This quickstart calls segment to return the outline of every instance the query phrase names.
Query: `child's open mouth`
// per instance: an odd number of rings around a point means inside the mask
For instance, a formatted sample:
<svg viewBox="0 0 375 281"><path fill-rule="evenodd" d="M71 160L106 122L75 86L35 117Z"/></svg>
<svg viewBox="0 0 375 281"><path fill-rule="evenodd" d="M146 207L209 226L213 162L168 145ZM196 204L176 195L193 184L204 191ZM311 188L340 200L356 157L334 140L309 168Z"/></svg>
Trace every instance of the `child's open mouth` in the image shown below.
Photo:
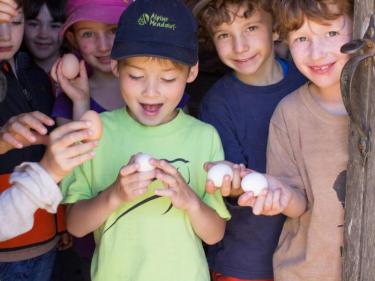
<svg viewBox="0 0 375 281"><path fill-rule="evenodd" d="M161 108L163 104L142 104L141 102L141 106L145 115L149 116L153 116L157 115L160 111Z"/></svg>

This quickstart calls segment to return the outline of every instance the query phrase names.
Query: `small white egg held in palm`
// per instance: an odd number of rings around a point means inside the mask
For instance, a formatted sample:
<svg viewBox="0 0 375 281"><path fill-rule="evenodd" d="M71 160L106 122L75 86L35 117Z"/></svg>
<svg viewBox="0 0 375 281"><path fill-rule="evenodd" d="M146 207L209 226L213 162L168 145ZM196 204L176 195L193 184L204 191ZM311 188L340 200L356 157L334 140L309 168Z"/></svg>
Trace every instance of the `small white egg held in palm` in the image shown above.
<svg viewBox="0 0 375 281"><path fill-rule="evenodd" d="M150 163L150 159L153 158L153 157L148 154L144 153L140 153L135 156L135 164L136 162L139 166L138 171L141 172L146 172L154 170L156 168Z"/></svg>
<svg viewBox="0 0 375 281"><path fill-rule="evenodd" d="M228 175L232 178L231 179L233 178L233 172L232 168L228 165L227 164L219 163L210 168L208 172L207 178L213 182L216 187L221 187L225 176Z"/></svg>
<svg viewBox="0 0 375 281"><path fill-rule="evenodd" d="M68 79L73 79L77 77L79 73L80 69L79 61L75 55L71 54L65 54L62 58L62 72L64 76Z"/></svg>
<svg viewBox="0 0 375 281"><path fill-rule="evenodd" d="M254 196L258 196L263 189L268 188L268 182L266 178L263 174L255 172L252 172L244 177L241 182L241 187L245 192L252 191L254 195Z"/></svg>

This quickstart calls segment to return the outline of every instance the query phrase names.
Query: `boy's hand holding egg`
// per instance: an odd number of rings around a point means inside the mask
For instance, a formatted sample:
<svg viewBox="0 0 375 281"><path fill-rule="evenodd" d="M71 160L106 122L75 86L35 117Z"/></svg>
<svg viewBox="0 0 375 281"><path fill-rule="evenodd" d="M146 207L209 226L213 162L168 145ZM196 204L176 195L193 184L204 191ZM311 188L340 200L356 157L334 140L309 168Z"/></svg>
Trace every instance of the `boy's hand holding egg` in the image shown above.
<svg viewBox="0 0 375 281"><path fill-rule="evenodd" d="M152 165L151 165L150 161L153 157L148 154L144 153L140 153L136 155L134 161L137 165L138 163L138 172L146 172L154 170L156 168Z"/></svg>
<svg viewBox="0 0 375 281"><path fill-rule="evenodd" d="M233 177L233 172L232 168L228 165L223 163L220 163L213 166L208 170L208 174L207 176L208 180L212 181L216 187L221 187L223 184L224 177L227 175L230 176L231 181Z"/></svg>
<svg viewBox="0 0 375 281"><path fill-rule="evenodd" d="M266 177L260 173L254 172L252 172L244 177L241 182L241 187L245 192L249 192L249 191L253 192L253 196L258 196L262 190L268 188L268 183Z"/></svg>
<svg viewBox="0 0 375 281"><path fill-rule="evenodd" d="M234 164L228 161L220 161L216 162L209 162L204 165L205 170L208 171L206 186L205 188L208 193L214 193L218 188L223 196L232 196L236 197L243 193L242 189L240 188L241 176L245 171L245 166L242 164Z"/></svg>

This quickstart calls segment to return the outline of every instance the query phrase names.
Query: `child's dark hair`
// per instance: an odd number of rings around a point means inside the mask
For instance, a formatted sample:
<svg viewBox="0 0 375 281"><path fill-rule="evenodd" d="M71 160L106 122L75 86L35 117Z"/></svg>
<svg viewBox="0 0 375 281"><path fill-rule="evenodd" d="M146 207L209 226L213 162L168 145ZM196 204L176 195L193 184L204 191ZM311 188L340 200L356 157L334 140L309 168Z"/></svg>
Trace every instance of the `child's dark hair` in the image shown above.
<svg viewBox="0 0 375 281"><path fill-rule="evenodd" d="M66 17L65 12L65 8L66 0L27 0L29 1L25 1L25 8L24 6L25 14L25 18L26 20L35 19L38 15L43 5L46 4L47 7L49 11L54 22L61 22L61 23L65 22Z"/></svg>
<svg viewBox="0 0 375 281"><path fill-rule="evenodd" d="M302 26L306 17L311 20L319 22L323 22L329 20L333 20L343 15L347 15L352 18L354 7L353 0L279 0L274 2L274 8L276 19L276 30L282 39L287 39L288 33L298 29Z"/></svg>
<svg viewBox="0 0 375 281"><path fill-rule="evenodd" d="M25 2L25 0L15 0L15 4L16 3L18 8L24 10ZM28 0L30 1L32 0Z"/></svg>
<svg viewBox="0 0 375 281"><path fill-rule="evenodd" d="M199 26L199 35L200 43L206 44L210 44L211 40L211 36L214 28L224 23L230 24L234 21L236 16L229 9L229 7L234 7L238 10L243 7L246 7L246 10L244 14L239 16L243 16L246 18L250 17L256 9L261 9L272 16L272 18L274 14L273 9L273 0L215 0L210 2L199 12L198 16Z"/></svg>

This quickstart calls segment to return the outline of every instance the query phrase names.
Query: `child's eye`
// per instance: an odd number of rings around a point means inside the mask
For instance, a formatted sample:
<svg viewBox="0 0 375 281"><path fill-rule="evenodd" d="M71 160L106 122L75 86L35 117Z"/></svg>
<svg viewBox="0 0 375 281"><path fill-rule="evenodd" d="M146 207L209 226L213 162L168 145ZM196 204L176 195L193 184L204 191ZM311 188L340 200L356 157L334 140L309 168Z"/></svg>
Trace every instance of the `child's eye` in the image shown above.
<svg viewBox="0 0 375 281"><path fill-rule="evenodd" d="M336 31L329 31L327 34L328 37L334 37L340 34Z"/></svg>
<svg viewBox="0 0 375 281"><path fill-rule="evenodd" d="M162 78L162 82L163 81L167 83L171 83L177 80L175 79L177 78Z"/></svg>
<svg viewBox="0 0 375 281"><path fill-rule="evenodd" d="M303 36L297 38L296 37L295 42L300 43L308 41L307 37Z"/></svg>
<svg viewBox="0 0 375 281"><path fill-rule="evenodd" d="M12 21L12 25L16 25L17 26L23 24L23 21Z"/></svg>
<svg viewBox="0 0 375 281"><path fill-rule="evenodd" d="M93 36L93 32L89 31L85 31L87 32L84 32L80 35L84 38L91 38Z"/></svg>
<svg viewBox="0 0 375 281"><path fill-rule="evenodd" d="M56 23L58 22L54 23L51 23L50 26L52 29L60 29L62 25L62 23Z"/></svg>
<svg viewBox="0 0 375 281"><path fill-rule="evenodd" d="M116 34L117 30L117 28L112 28L111 31L112 34Z"/></svg>
<svg viewBox="0 0 375 281"><path fill-rule="evenodd" d="M129 78L133 80L139 80L143 78L143 76L137 76L130 74L129 73Z"/></svg>
<svg viewBox="0 0 375 281"><path fill-rule="evenodd" d="M216 37L217 40L225 39L229 37L229 34L227 33L220 33L222 34L218 34Z"/></svg>
<svg viewBox="0 0 375 281"><path fill-rule="evenodd" d="M246 29L251 32L252 32L258 29L258 26L250 26Z"/></svg>
<svg viewBox="0 0 375 281"><path fill-rule="evenodd" d="M37 27L39 24L35 21L28 21L27 24L27 26L32 27Z"/></svg>

